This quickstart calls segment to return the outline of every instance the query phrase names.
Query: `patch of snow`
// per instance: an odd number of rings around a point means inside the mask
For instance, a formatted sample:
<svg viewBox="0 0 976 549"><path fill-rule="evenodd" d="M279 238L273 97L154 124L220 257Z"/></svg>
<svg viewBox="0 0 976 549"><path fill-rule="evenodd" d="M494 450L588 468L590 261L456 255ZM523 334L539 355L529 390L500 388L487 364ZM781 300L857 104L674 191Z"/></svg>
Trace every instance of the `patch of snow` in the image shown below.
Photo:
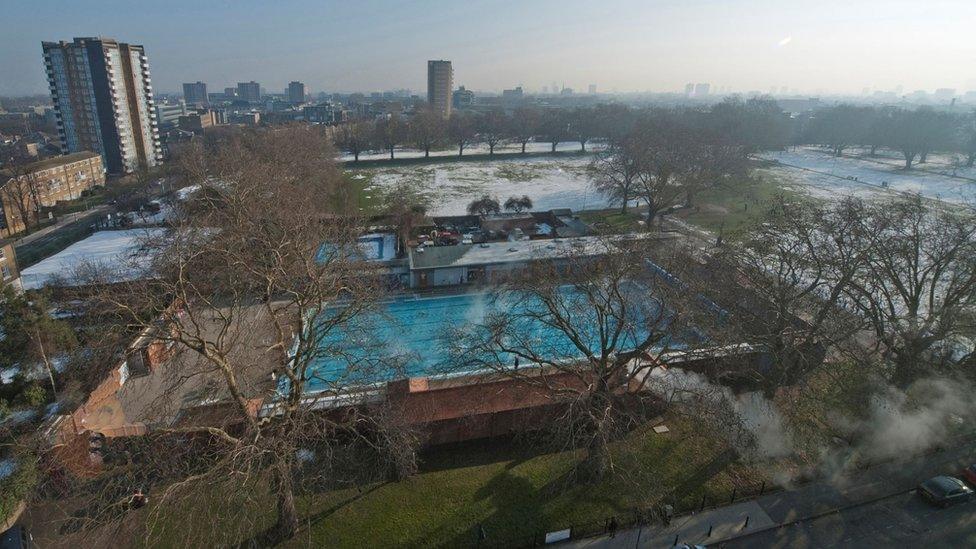
<svg viewBox="0 0 976 549"><path fill-rule="evenodd" d="M793 150L762 153L760 158L777 161L781 164L768 170L775 174L783 176L786 180L799 186L814 196L831 199L852 195L870 198L883 196L901 192L917 193L924 197L962 204L976 205L976 182L918 169L905 171L896 165L848 157L836 157L812 146Z"/></svg>
<svg viewBox="0 0 976 549"><path fill-rule="evenodd" d="M532 199L536 212L557 208L569 208L576 210L603 208L608 206L606 197L594 189L587 171L590 158L548 158L533 158L427 164L407 167L370 168L373 184L379 191L389 191L400 186L426 204L430 215L464 215L468 204L486 193L502 202L508 197L526 195Z"/></svg>

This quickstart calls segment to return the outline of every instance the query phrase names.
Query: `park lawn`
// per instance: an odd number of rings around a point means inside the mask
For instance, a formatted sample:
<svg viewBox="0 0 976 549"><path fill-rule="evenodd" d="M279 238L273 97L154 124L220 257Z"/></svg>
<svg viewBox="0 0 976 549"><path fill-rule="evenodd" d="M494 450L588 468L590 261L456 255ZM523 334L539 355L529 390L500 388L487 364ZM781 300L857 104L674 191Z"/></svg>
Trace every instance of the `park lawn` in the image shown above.
<svg viewBox="0 0 976 549"><path fill-rule="evenodd" d="M305 511L316 518L286 546L389 547L471 546L476 543L478 525L483 525L492 544L510 545L542 532L584 525L598 529L609 516L630 517L637 506L645 509L665 501L676 503L677 509L694 507L704 494L712 503L729 497L732 488L755 487L762 479L758 471L739 464L723 442L703 435L690 419L673 417L666 421L672 432L662 435L645 428L615 446L618 474L598 484L572 485L570 472L578 457L569 452L528 455L514 452L499 459L481 446L456 449L429 457L419 474L398 483L381 483L361 488L308 496Z"/></svg>
<svg viewBox="0 0 976 549"><path fill-rule="evenodd" d="M717 234L721 233L727 237L736 233L759 221L770 201L779 195L791 200L807 199L803 194L788 186L771 174L756 171L750 177L703 191L695 197L695 207L677 211L673 216L686 222Z"/></svg>
<svg viewBox="0 0 976 549"><path fill-rule="evenodd" d="M620 208L615 208L596 210L586 210L577 213L581 220L599 230L602 229L612 233L624 233L635 232L643 230L643 226L638 222L642 219L641 210L635 207L629 207L626 213L622 213Z"/></svg>
<svg viewBox="0 0 976 549"><path fill-rule="evenodd" d="M669 502L680 512L698 508L704 494L707 505L727 504L733 488L742 493L755 490L764 479L759 470L738 462L724 440L710 434L696 419L669 415L663 420L671 432L657 435L647 426L614 445L617 474L597 484L574 485L570 472L580 457L570 452L537 453L524 443L475 441L425 452L419 473L401 482L382 482L329 492L305 493L297 498L301 529L284 547L451 547L476 545L478 525L483 525L491 546L525 545L541 533L570 527L598 532L610 515L629 522L637 507L645 510ZM161 503L162 489L157 488L151 505L126 519L127 539L119 540L119 530L87 532L87 541L110 535L122 545L160 547L247 545L272 526L275 517L274 502L263 479L246 475L228 479L229 487L205 487L195 491L196 496Z"/></svg>
<svg viewBox="0 0 976 549"><path fill-rule="evenodd" d="M385 206L382 191L371 186L371 182L373 174L370 170L343 170L342 175L345 187L344 189L348 194L351 206L357 209L360 214L369 216L383 213Z"/></svg>

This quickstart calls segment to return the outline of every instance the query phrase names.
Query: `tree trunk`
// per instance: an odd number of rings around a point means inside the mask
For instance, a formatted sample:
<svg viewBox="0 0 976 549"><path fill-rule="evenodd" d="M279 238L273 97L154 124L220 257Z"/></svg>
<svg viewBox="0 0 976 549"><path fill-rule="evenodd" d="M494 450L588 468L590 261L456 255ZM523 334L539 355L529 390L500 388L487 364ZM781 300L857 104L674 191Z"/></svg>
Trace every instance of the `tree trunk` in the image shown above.
<svg viewBox="0 0 976 549"><path fill-rule="evenodd" d="M608 442L602 431L602 427L597 426L592 438L587 446L587 454L581 466L582 480L589 482L595 482L604 479L610 467L610 450Z"/></svg>
<svg viewBox="0 0 976 549"><path fill-rule="evenodd" d="M581 152L586 152L585 145L586 141L584 140L580 140L581 150Z"/></svg>
<svg viewBox="0 0 976 549"><path fill-rule="evenodd" d="M394 158L394 146L391 146L389 150L390 150L390 159L393 160Z"/></svg>
<svg viewBox="0 0 976 549"><path fill-rule="evenodd" d="M425 145L425 158L429 158L430 156L430 148L428 144L426 147Z"/></svg>
<svg viewBox="0 0 976 549"><path fill-rule="evenodd" d="M526 146L527 142L523 141L521 145L521 154L525 154L526 150Z"/></svg>
<svg viewBox="0 0 976 549"><path fill-rule="evenodd" d="M921 164L926 163L927 159L928 151L925 151L920 154L918 163Z"/></svg>
<svg viewBox="0 0 976 549"><path fill-rule="evenodd" d="M907 170L911 169L913 160L915 155L914 154L904 153L905 161L905 169Z"/></svg>
<svg viewBox="0 0 976 549"><path fill-rule="evenodd" d="M494 149L495 145L489 143L490 151L489 153L491 157L494 153Z"/></svg>
<svg viewBox="0 0 976 549"><path fill-rule="evenodd" d="M35 326L35 335L40 353L48 374L52 390L52 397L56 396L56 386L53 372L53 368L49 360L40 335L39 331Z"/></svg>
<svg viewBox="0 0 976 549"><path fill-rule="evenodd" d="M622 214L626 214L627 213L628 203L629 195L628 197L628 192L624 189L622 200L621 212Z"/></svg>
<svg viewBox="0 0 976 549"><path fill-rule="evenodd" d="M870 150L870 156L874 157L875 155L876 157L876 152L878 147L877 145L871 145Z"/></svg>
<svg viewBox="0 0 976 549"><path fill-rule="evenodd" d="M465 144L461 143L459 145L459 155L458 153L459 158L463 156L464 145Z"/></svg>
<svg viewBox="0 0 976 549"><path fill-rule="evenodd" d="M976 162L976 151L973 151L968 154L966 166L969 167L973 167Z"/></svg>
<svg viewBox="0 0 976 549"><path fill-rule="evenodd" d="M276 491L277 505L277 519L273 531L275 541L282 541L292 538L299 528L299 520L295 503L293 480L291 474L291 464L289 459L279 457L274 470L273 484Z"/></svg>
<svg viewBox="0 0 976 549"><path fill-rule="evenodd" d="M557 142L552 142L551 147L551 152L554 153L556 152Z"/></svg>
<svg viewBox="0 0 976 549"><path fill-rule="evenodd" d="M359 160L359 151L354 151L354 162L358 162Z"/></svg>

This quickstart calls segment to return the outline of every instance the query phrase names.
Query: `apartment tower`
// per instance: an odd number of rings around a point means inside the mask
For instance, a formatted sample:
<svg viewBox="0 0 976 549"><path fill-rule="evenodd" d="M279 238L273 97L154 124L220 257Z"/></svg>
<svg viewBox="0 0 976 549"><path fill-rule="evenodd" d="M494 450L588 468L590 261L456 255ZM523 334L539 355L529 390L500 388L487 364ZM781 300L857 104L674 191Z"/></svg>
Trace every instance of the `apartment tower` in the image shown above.
<svg viewBox="0 0 976 549"><path fill-rule="evenodd" d="M289 103L298 104L304 103L307 93L305 84L297 81L293 81L288 84L287 92Z"/></svg>
<svg viewBox="0 0 976 549"><path fill-rule="evenodd" d="M428 63L428 79L427 96L428 102L431 108L445 116L450 116L452 105L453 71L451 61L441 60L430 60Z"/></svg>
<svg viewBox="0 0 976 549"><path fill-rule="evenodd" d="M248 82L241 82L237 84L237 98L250 102L259 102L261 97L260 84L254 81Z"/></svg>
<svg viewBox="0 0 976 549"><path fill-rule="evenodd" d="M183 94L186 105L191 106L209 106L209 101L206 83L198 81L194 83L183 83Z"/></svg>
<svg viewBox="0 0 976 549"><path fill-rule="evenodd" d="M71 42L41 42L63 155L89 150L101 154L108 173L121 174L158 165L162 160L148 61L143 46L118 42L109 38L76 38Z"/></svg>

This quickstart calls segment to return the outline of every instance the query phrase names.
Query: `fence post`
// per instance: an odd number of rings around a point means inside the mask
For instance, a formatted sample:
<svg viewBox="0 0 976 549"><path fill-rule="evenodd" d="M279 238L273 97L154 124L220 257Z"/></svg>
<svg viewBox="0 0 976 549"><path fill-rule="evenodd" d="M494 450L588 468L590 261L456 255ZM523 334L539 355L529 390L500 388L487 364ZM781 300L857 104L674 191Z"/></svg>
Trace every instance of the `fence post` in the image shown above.
<svg viewBox="0 0 976 549"><path fill-rule="evenodd" d="M676 547L678 542L678 534L676 534L673 542L672 547Z"/></svg>
<svg viewBox="0 0 976 549"><path fill-rule="evenodd" d="M743 530L747 528L749 523L749 520L750 518L748 514L747 516L744 523L742 528Z"/></svg>
<svg viewBox="0 0 976 549"><path fill-rule="evenodd" d="M731 492L730 504L734 503L737 491L737 487L733 487L732 494Z"/></svg>
<svg viewBox="0 0 976 549"><path fill-rule="evenodd" d="M765 484L766 484L765 480L763 480L761 486L759 494L760 496L763 495L765 488Z"/></svg>
<svg viewBox="0 0 976 549"><path fill-rule="evenodd" d="M710 538L711 534L712 534L713 526L714 525L710 524L709 527L708 531L706 535L707 538Z"/></svg>

